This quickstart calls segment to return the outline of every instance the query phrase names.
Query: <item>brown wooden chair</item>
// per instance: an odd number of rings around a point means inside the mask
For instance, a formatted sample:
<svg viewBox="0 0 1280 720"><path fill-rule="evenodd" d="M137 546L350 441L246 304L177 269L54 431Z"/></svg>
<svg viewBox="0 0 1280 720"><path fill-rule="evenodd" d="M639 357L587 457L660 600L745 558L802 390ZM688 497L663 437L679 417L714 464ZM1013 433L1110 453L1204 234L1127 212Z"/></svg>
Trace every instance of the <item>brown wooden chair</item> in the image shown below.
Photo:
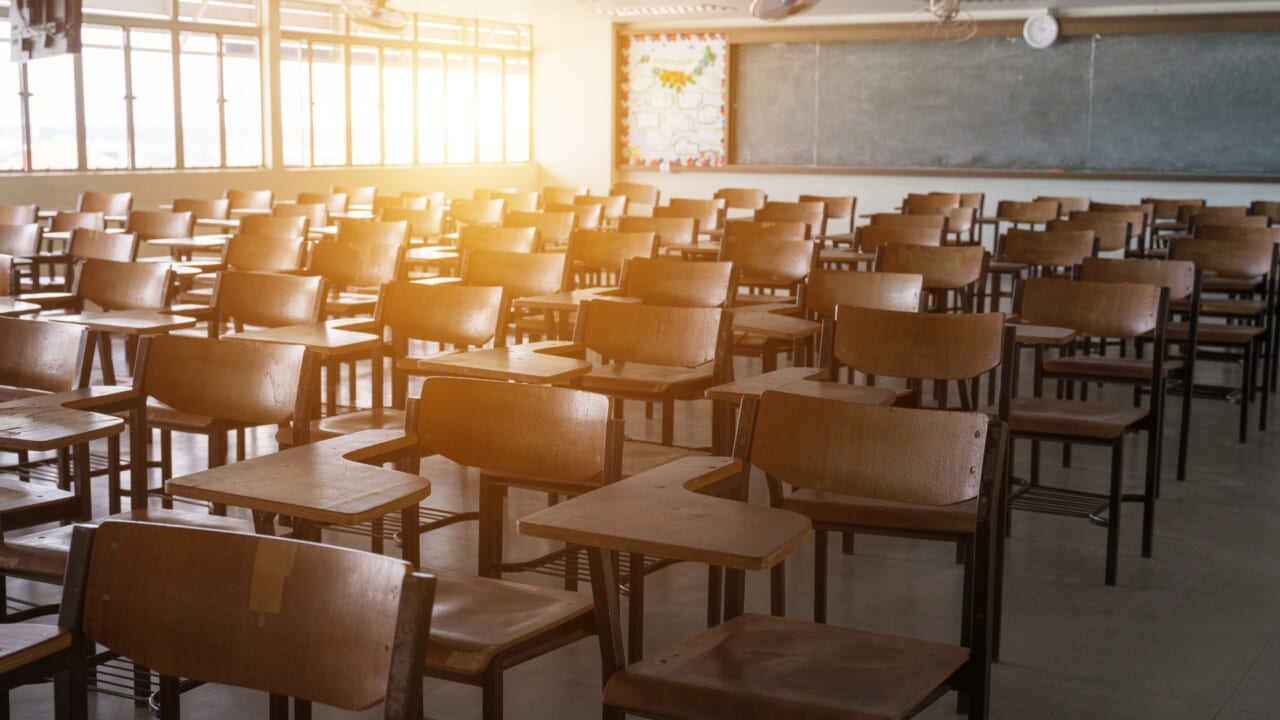
<svg viewBox="0 0 1280 720"><path fill-rule="evenodd" d="M1016 228L1034 229L1037 225L1043 228L1049 221L1061 218L1060 204L1058 200L1049 200L1029 201L1031 202L1003 200L998 203L996 216L1007 219ZM1094 207L1095 202L1090 209L1103 209Z"/></svg>
<svg viewBox="0 0 1280 720"><path fill-rule="evenodd" d="M1016 290L1014 311L1027 323L1073 329L1080 338L1133 340L1151 337L1151 359L1144 373L1134 373L1124 378L1125 384L1148 388L1149 407L1140 407L1061 397L1043 398L1044 379L1095 382L1100 378L1077 374L1073 365L1062 366L1059 374L1043 345L1036 345L1034 397L1014 397L1010 406L1011 438L1032 440L1030 477L1011 494L1013 508L1084 518L1107 527L1105 584L1115 585L1118 572L1121 506L1127 500L1143 503L1142 557L1151 557L1154 534L1154 503L1160 475L1160 446L1165 390L1166 334L1169 290L1160 286L1074 281L1052 278L1028 278ZM1041 485L1039 477L1040 443L1044 441L1096 445L1111 449L1109 489L1105 494ZM1123 494L1125 436L1138 431L1148 432L1144 490L1137 495Z"/></svg>
<svg viewBox="0 0 1280 720"><path fill-rule="evenodd" d="M375 217L381 217L386 210L408 209L425 210L428 200L423 196L411 196L407 197L378 195L373 200L371 207L372 212Z"/></svg>
<svg viewBox="0 0 1280 720"><path fill-rule="evenodd" d="M379 223L375 221L356 221L373 225L350 225L348 221L339 227L338 241L317 243L312 250L307 272L323 276L329 283L330 294L326 302L326 314L337 317L347 317L372 313L378 298L375 293L352 291L347 288L379 288L385 283L403 277L406 223ZM346 228L358 231L344 234Z"/></svg>
<svg viewBox="0 0 1280 720"><path fill-rule="evenodd" d="M1254 215L1237 215L1233 214L1213 215L1193 214L1190 219L1193 234L1198 237L1203 230L1209 227L1234 227L1257 228L1268 228L1270 224L1269 220L1266 216Z"/></svg>
<svg viewBox="0 0 1280 720"><path fill-rule="evenodd" d="M147 404L144 423L131 431L146 434L151 427L160 430L161 448L160 468L162 481L172 477L172 432L204 434L208 440L208 467L219 467L228 461L227 432L265 425L289 429L290 446L309 442L309 419L314 416L312 403L317 357L303 346L235 340L163 335L144 337L140 342L133 387ZM121 491L117 484L109 489L109 512L119 512ZM172 497L161 493L164 508L172 508ZM133 458L130 462L148 462L146 458Z"/></svg>
<svg viewBox="0 0 1280 720"><path fill-rule="evenodd" d="M614 184L609 191L609 195L614 196L620 195L628 198L624 212L629 215L635 214L633 205L640 205L649 208L657 207L661 199L661 192L656 186L638 183L623 182Z"/></svg>
<svg viewBox="0 0 1280 720"><path fill-rule="evenodd" d="M1273 239L1266 237L1225 237L1218 239L1174 239L1169 246L1171 259L1192 261L1206 277L1204 284L1206 292L1217 283L1224 284L1228 297L1202 297L1199 308L1200 318L1218 318L1226 322L1200 322L1196 333L1200 360L1221 360L1233 365L1239 363L1242 367L1239 391L1240 417L1238 434L1240 443L1246 443L1249 409L1259 388L1261 392L1259 428L1265 431L1269 407L1270 379L1274 353L1274 314L1273 304L1277 246ZM1185 300L1172 304L1176 312L1190 312L1189 301ZM1205 347L1217 348L1220 352L1212 354L1203 351Z"/></svg>
<svg viewBox="0 0 1280 720"><path fill-rule="evenodd" d="M277 204L272 211L272 217L306 217L306 227L309 231L329 226L329 212L325 203L317 203ZM244 220L241 220L241 228L244 229Z"/></svg>
<svg viewBox="0 0 1280 720"><path fill-rule="evenodd" d="M449 214L454 227L460 229L465 226L472 225L483 225L500 226L505 212L505 200L499 199L455 199L450 203Z"/></svg>
<svg viewBox="0 0 1280 720"><path fill-rule="evenodd" d="M229 201L229 210L253 210L271 212L274 202L274 192L270 190L242 190L228 189L223 196Z"/></svg>
<svg viewBox="0 0 1280 720"><path fill-rule="evenodd" d="M573 215L573 229L595 230L601 227L604 208L602 204L597 202L582 201L573 204L559 203L545 203L543 209L547 213L558 214L567 213Z"/></svg>
<svg viewBox="0 0 1280 720"><path fill-rule="evenodd" d="M7 225L23 225L37 222L38 207L34 204L12 205L0 204L0 224Z"/></svg>
<svg viewBox="0 0 1280 720"><path fill-rule="evenodd" d="M728 219L725 224L724 235L726 241L781 240L801 241L806 240L808 229L806 224L800 221L784 222L775 222L744 219Z"/></svg>
<svg viewBox="0 0 1280 720"><path fill-rule="evenodd" d="M694 242L699 232L697 220L685 217L649 217L626 215L619 221L619 230L623 232L651 232L655 234L660 250L673 245L686 245Z"/></svg>
<svg viewBox="0 0 1280 720"><path fill-rule="evenodd" d="M903 244L941 246L943 234L941 229L922 227L898 227L891 225L875 224L859 227L856 233L856 244L859 251L873 259L880 248L890 244Z"/></svg>
<svg viewBox="0 0 1280 720"><path fill-rule="evenodd" d="M835 247L842 243L852 243L853 237L857 200L856 196L824 196L803 194L798 197L798 202L822 202L824 206L823 223L814 239L824 242L831 242ZM843 232L837 233L830 226L830 220L847 220L847 226Z"/></svg>
<svg viewBox="0 0 1280 720"><path fill-rule="evenodd" d="M694 240L700 239L703 235L713 238L718 238L723 220L723 209L720 202L716 200L708 200L684 198L671 198L666 206L661 206L653 208L653 218L692 218L696 223L698 233Z"/></svg>
<svg viewBox="0 0 1280 720"><path fill-rule="evenodd" d="M132 210L133 198L130 192L109 193L88 191L79 194L76 209L81 212L101 212L106 216L121 217L128 216Z"/></svg>
<svg viewBox="0 0 1280 720"><path fill-rule="evenodd" d="M620 277L618 295L637 299L646 304L684 307L717 308L731 307L736 297L737 285L737 271L730 262L712 262L690 263L662 257L656 258L633 258L625 263Z"/></svg>
<svg viewBox="0 0 1280 720"><path fill-rule="evenodd" d="M1153 236L1163 233L1184 233L1188 231L1182 208L1197 208L1206 206L1206 200L1202 198L1184 198L1180 199L1162 198L1143 198L1140 203L1152 206L1151 231Z"/></svg>
<svg viewBox="0 0 1280 720"><path fill-rule="evenodd" d="M890 243L880 247L876 262L876 271L883 272L918 274L923 278L923 289L930 299L923 309L937 311L957 310L964 312L976 312L977 300L984 283L989 256L980 245L952 246L937 246ZM953 303L948 297L953 294L956 298Z"/></svg>
<svg viewBox="0 0 1280 720"><path fill-rule="evenodd" d="M1250 214L1266 216L1272 225L1280 224L1280 201L1269 201L1257 200L1250 204Z"/></svg>
<svg viewBox="0 0 1280 720"><path fill-rule="evenodd" d="M1109 219L1098 213L1089 213L1077 213L1073 219L1051 221L1046 228L1051 232L1060 232L1085 230L1092 231L1097 242L1099 254L1123 251L1126 247L1130 236L1131 223Z"/></svg>
<svg viewBox="0 0 1280 720"><path fill-rule="evenodd" d="M412 191L403 191L399 194L402 198L415 197L425 197L427 200L427 208L438 207L446 207L447 203L444 191L430 191L426 192Z"/></svg>
<svg viewBox="0 0 1280 720"><path fill-rule="evenodd" d="M17 268L14 257L9 255L0 254L0 295L5 296L11 296L16 295L19 291Z"/></svg>
<svg viewBox="0 0 1280 720"><path fill-rule="evenodd" d="M555 204L574 204L577 198L589 195L589 189L585 187L563 187L553 186L543 188L541 192L541 196L544 206Z"/></svg>
<svg viewBox="0 0 1280 720"><path fill-rule="evenodd" d="M160 673L159 716L178 718L179 676L269 692L273 717L293 698L299 715L309 716L311 702L359 711L383 702L385 719L408 720L422 717L421 675L431 624L435 578L417 573L404 561L315 543L189 527L108 520L95 527L78 527L74 533L59 625L74 638L70 675L76 716L87 717L87 657L97 645Z"/></svg>
<svg viewBox="0 0 1280 720"><path fill-rule="evenodd" d="M279 238L238 233L228 238L223 247L219 271L198 275L193 280L193 284L198 286L181 293L178 298L180 303L191 303L197 305L212 305L213 287L219 272L226 270L265 273L297 273L302 269L306 243L301 236ZM195 307L174 307L182 314L202 315ZM273 221L279 218L266 218Z"/></svg>
<svg viewBox="0 0 1280 720"><path fill-rule="evenodd" d="M189 211L176 212L154 211L134 211L129 214L125 230L137 235L139 240L144 242L151 239L168 238L193 238L195 216Z"/></svg>
<svg viewBox="0 0 1280 720"><path fill-rule="evenodd" d="M910 214L876 213L870 216L868 227L908 228L913 229L934 229L941 233L945 232L947 224L947 216L939 214Z"/></svg>
<svg viewBox="0 0 1280 720"><path fill-rule="evenodd" d="M755 211L763 207L767 201L767 195L763 190L743 188L721 188L716 191L712 198L724 201L727 220L731 210L738 210Z"/></svg>
<svg viewBox="0 0 1280 720"><path fill-rule="evenodd" d="M784 303L803 308L808 275L817 266L819 246L815 243L790 240L757 239L751 240L727 239L722 243L719 260L733 263L738 273L738 287L748 289L749 293L739 293L733 304L738 307L770 303ZM735 355L761 358L763 372L770 372L777 369L777 358L780 353L791 351L798 362L804 357L807 344L803 342L790 343L784 340L745 333L735 333L733 351Z"/></svg>
<svg viewBox="0 0 1280 720"><path fill-rule="evenodd" d="M973 584L966 594L972 606L972 647L967 648L762 615L740 615L685 642L628 666L623 658L617 604L606 600L611 589L592 572L604 669L604 718L632 715L685 720L729 717L757 719L788 717L861 718L909 718L952 688L968 695L968 718L988 717L994 552L998 531L990 510L1000 504L1004 429L983 415L869 406L767 391L759 400L747 399L742 409L740 456L751 465L779 479L814 491L868 498L867 502L902 503L930 509L965 503L974 516L963 515L974 536ZM662 515L666 523L706 522L716 527L734 521L730 500L723 511L703 502L696 516ZM715 556L675 538L668 540L678 557L720 564ZM614 551L592 550L592 567L604 569L614 562ZM640 503L633 512L657 515Z"/></svg>
<svg viewBox="0 0 1280 720"><path fill-rule="evenodd" d="M755 212L753 219L757 221L776 222L791 222L800 221L806 224L807 231L806 238L811 239L822 233L823 226L827 204L825 200L787 202L769 201L761 208Z"/></svg>
<svg viewBox="0 0 1280 720"><path fill-rule="evenodd" d="M40 253L42 233L42 225L33 222L25 224L0 224L0 253L17 258L32 259L37 259ZM29 286L34 291L39 291L39 272L27 266L20 270L20 281Z"/></svg>
<svg viewBox="0 0 1280 720"><path fill-rule="evenodd" d="M537 192L526 192L505 191L501 192L492 192L489 197L490 200L504 200L504 213L517 212L525 212L530 213L538 211L541 205L541 195Z"/></svg>
<svg viewBox="0 0 1280 720"><path fill-rule="evenodd" d="M1161 248L1151 248L1147 246L1144 235L1146 224L1146 215L1142 209L1124 211L1077 211L1072 213L1068 222L1089 224L1095 228L1095 233L1099 238L1100 251L1103 246L1114 246L1113 229L1104 235L1099 233L1097 228L1104 226L1111 227L1118 224L1124 226L1124 245L1126 257L1158 256L1165 251ZM1075 229L1084 229L1081 227L1071 226Z"/></svg>
<svg viewBox="0 0 1280 720"><path fill-rule="evenodd" d="M815 269L810 273L805 302L806 308L811 317L829 323L834 323L836 308L840 305L915 312L920 310L922 301L923 276L915 273L843 271L820 269ZM824 361L830 357L829 344L824 344L824 349L819 355L819 359Z"/></svg>
<svg viewBox="0 0 1280 720"><path fill-rule="evenodd" d="M537 239L537 228L532 226L510 227L480 226L470 225L462 228L458 235L457 249L461 256L471 251L481 250L524 253L530 253L535 250Z"/></svg>
<svg viewBox="0 0 1280 720"><path fill-rule="evenodd" d="M215 199L202 199L180 198L174 200L172 206L173 212L190 212L194 220L209 219L225 220L229 218L230 212L230 202L227 198Z"/></svg>
<svg viewBox="0 0 1280 720"><path fill-rule="evenodd" d="M595 204L601 207L600 219L602 224L609 227L616 227L626 213L627 199L626 195L612 194L603 196L583 195L574 198L574 204Z"/></svg>
<svg viewBox="0 0 1280 720"><path fill-rule="evenodd" d="M70 313L84 312L86 301L105 311L144 310L161 310L167 307L173 286L173 269L166 263L119 262L110 260L90 259L81 262L76 272L71 293L75 298L69 305ZM99 337L99 360L104 376L114 375L110 334L102 333ZM136 353L136 337L126 336L125 357L131 369Z"/></svg>
<svg viewBox="0 0 1280 720"><path fill-rule="evenodd" d="M902 209L903 214L946 214L948 210L960 208L960 196L954 193L920 194L911 193L903 200Z"/></svg>
<svg viewBox="0 0 1280 720"><path fill-rule="evenodd" d="M575 218L574 213L556 213L514 210L506 213L503 220L503 227L532 227L536 229L536 246L539 251L561 249L567 244L574 228Z"/></svg>
<svg viewBox="0 0 1280 720"><path fill-rule="evenodd" d="M296 200L297 204L322 204L328 213L347 213L349 198L345 192L336 192L322 193L304 192L298 194Z"/></svg>
<svg viewBox="0 0 1280 720"><path fill-rule="evenodd" d="M74 286L76 270L81 262L91 259L108 260L118 262L132 262L136 260L139 248L137 236L131 233L114 233L80 228L73 231L65 253L58 258L66 264L66 271L62 277L62 285L68 290L26 293L22 300L41 305L43 310L74 307L74 293L70 290ZM54 276L53 281L60 279Z"/></svg>
<svg viewBox="0 0 1280 720"><path fill-rule="evenodd" d="M310 220L307 215L282 215L250 214L242 217L239 222L239 232L247 235L265 238L288 240L305 239L309 230Z"/></svg>
<svg viewBox="0 0 1280 720"><path fill-rule="evenodd" d="M230 270L219 273L212 294L212 315L207 328L208 338L218 338L229 324L234 332L243 332L246 326L257 327L278 327L319 322L323 319L325 294L324 279L318 276L290 275Z"/></svg>
<svg viewBox="0 0 1280 720"><path fill-rule="evenodd" d="M105 223L104 214L100 212L57 211L51 221L50 230L55 231L70 231L80 228L86 228L100 231L105 229Z"/></svg>
<svg viewBox="0 0 1280 720"><path fill-rule="evenodd" d="M346 196L346 206L356 205L365 206L371 206L377 195L377 190L375 186L338 186L336 185L331 187L331 195L337 195L341 194Z"/></svg>
<svg viewBox="0 0 1280 720"><path fill-rule="evenodd" d="M576 230L571 237L567 252L565 289L616 284L626 262L635 257L657 258L658 246L656 235L651 232L624 232L609 230Z"/></svg>
<svg viewBox="0 0 1280 720"><path fill-rule="evenodd" d="M658 403L662 406L661 445L674 445L674 408L676 399L700 399L707 388L733 379L729 354L732 347L732 315L718 307L679 307L641 303L624 303L592 299L580 306L574 341L604 359L580 380L580 388L607 395L619 401L627 399ZM621 418L621 402L616 402L615 412ZM638 260L628 263L629 270Z"/></svg>
<svg viewBox="0 0 1280 720"><path fill-rule="evenodd" d="M1180 358L1166 360L1164 367L1168 380L1179 381L1181 402L1176 480L1185 481L1195 369L1198 346L1201 274L1192 262L1151 259L1109 259L1090 257L1082 261L1078 275L1083 281L1154 285L1168 288L1171 305L1185 303L1189 306L1187 322L1169 322L1166 326L1166 342L1182 348ZM1057 369L1069 368L1082 375L1096 374L1110 377L1146 373L1150 362L1140 355L1135 358L1090 356L1086 355L1055 360Z"/></svg>
<svg viewBox="0 0 1280 720"><path fill-rule="evenodd" d="M1089 213L1126 213L1132 215L1141 212L1141 223L1135 223L1131 229L1131 235L1137 243L1126 250L1126 256L1145 257L1154 249L1148 241L1154 213L1154 205L1150 203L1127 204L1090 202ZM1075 212L1070 217L1076 218Z"/></svg>
<svg viewBox="0 0 1280 720"><path fill-rule="evenodd" d="M510 187L505 188L477 188L473 190L472 197L477 200L487 200L494 199L496 196L506 194L514 194L518 192L517 188Z"/></svg>
<svg viewBox="0 0 1280 720"><path fill-rule="evenodd" d="M1073 212L1089 210L1091 202L1090 198L1086 196L1046 196L1042 195L1034 198L1033 202L1056 202L1059 208L1058 219L1063 220L1068 219Z"/></svg>
<svg viewBox="0 0 1280 720"><path fill-rule="evenodd" d="M566 255L562 253L514 253L484 250L474 250L463 254L460 276L464 285L487 287L501 287L504 292L504 317L518 338L522 335L540 335L547 331L547 320L540 316L526 316L512 305L517 298L546 295L562 291L566 279Z"/></svg>
<svg viewBox="0 0 1280 720"><path fill-rule="evenodd" d="M1006 296L1002 290L1002 277L1009 275L1015 279L1028 274L1044 277L1068 273L1086 257L1096 256L1099 243L1093 230L1052 231L1012 228L999 238L995 258L988 263L988 272L990 292L990 312L998 311L1001 298Z"/></svg>
<svg viewBox="0 0 1280 720"><path fill-rule="evenodd" d="M429 244L439 242L444 232L444 207L424 208L388 207L382 209L379 214L379 218L384 221L402 221L408 223L410 242L414 244Z"/></svg>

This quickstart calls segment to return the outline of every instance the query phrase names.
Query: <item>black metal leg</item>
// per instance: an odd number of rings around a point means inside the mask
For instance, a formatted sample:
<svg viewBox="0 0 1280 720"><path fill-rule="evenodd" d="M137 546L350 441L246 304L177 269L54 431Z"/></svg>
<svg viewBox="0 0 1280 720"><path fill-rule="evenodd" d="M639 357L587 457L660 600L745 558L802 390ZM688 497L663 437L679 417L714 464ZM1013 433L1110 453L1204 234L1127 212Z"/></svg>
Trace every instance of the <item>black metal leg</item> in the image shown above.
<svg viewBox="0 0 1280 720"><path fill-rule="evenodd" d="M628 656L631 663L638 662L643 656L644 593L645 591L644 554L631 553L629 559L630 563L629 582L630 595L629 599L628 644Z"/></svg>
<svg viewBox="0 0 1280 720"><path fill-rule="evenodd" d="M1111 586L1116 585L1121 507L1121 489L1123 477L1123 434L1113 442L1112 449L1109 501L1109 509L1107 521L1107 538L1105 584Z"/></svg>
<svg viewBox="0 0 1280 720"><path fill-rule="evenodd" d="M823 530L814 530L814 596L813 603L814 621L818 623L825 623L827 618L827 532Z"/></svg>

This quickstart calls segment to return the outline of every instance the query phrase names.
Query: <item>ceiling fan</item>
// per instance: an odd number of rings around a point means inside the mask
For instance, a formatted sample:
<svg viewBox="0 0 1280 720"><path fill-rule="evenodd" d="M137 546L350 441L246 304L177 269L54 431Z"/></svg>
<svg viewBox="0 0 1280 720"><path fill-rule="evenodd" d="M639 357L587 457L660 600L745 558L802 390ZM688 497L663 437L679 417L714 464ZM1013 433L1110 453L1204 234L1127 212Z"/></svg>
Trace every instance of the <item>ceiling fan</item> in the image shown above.
<svg viewBox="0 0 1280 720"><path fill-rule="evenodd" d="M356 22L384 30L397 31L404 29L409 22L402 13L388 7L389 0L341 0L341 4L346 14Z"/></svg>
<svg viewBox="0 0 1280 720"><path fill-rule="evenodd" d="M781 20L807 11L818 4L819 0L753 0L750 7L751 16L764 20Z"/></svg>

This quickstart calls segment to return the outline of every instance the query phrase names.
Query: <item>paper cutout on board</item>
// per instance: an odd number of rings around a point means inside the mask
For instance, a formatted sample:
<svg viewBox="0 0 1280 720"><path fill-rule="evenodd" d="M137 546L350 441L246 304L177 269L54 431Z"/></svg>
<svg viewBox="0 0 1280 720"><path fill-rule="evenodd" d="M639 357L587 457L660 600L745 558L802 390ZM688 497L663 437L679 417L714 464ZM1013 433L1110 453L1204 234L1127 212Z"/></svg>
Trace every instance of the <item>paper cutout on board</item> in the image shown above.
<svg viewBox="0 0 1280 720"><path fill-rule="evenodd" d="M689 167L718 167L727 164L727 36L722 33L683 33L674 34L622 36L620 158L624 165L657 167L663 163Z"/></svg>

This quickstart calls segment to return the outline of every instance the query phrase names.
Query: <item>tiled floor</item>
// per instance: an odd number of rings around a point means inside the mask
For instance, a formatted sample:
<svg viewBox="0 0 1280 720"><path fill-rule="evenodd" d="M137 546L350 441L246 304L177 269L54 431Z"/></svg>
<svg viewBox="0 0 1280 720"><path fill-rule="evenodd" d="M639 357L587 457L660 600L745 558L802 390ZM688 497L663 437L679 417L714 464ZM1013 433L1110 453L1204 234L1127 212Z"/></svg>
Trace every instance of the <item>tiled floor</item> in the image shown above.
<svg viewBox="0 0 1280 720"><path fill-rule="evenodd" d="M1280 717L1280 484L1276 478L1280 449L1274 433L1255 433L1247 446L1235 442L1236 406L1219 401L1197 400L1188 482L1171 480L1176 433L1167 433L1164 492L1157 506L1155 558L1138 557L1138 506L1125 507L1119 585L1108 589L1102 583L1104 530L1077 519L1016 513L1008 551L1003 658L993 671L993 717L1012 720L1145 718L1176 720L1256 720ZM832 553L831 622L943 641L958 638L960 568L949 545L860 535L854 557ZM599 716L599 660L594 640L586 640L507 673L507 718L560 719ZM645 646L651 650L700 630L704 617L705 571L681 564L650 577ZM265 717L265 698L254 693L206 686L184 695L185 718ZM423 559L428 564L468 571L474 567L475 527L468 522L423 537ZM425 694L429 718L479 718L479 690L430 680ZM1046 462L1046 481L1096 489L1105 487L1106 452L1080 448L1070 471ZM789 564L789 610L792 617L807 617L811 600L811 554L806 547ZM677 440L703 446L709 439L707 402L678 404ZM51 718L48 685L18 689L10 695L15 718ZM146 713L114 698L96 697L92 701L98 718L142 718ZM657 421L645 421L638 403L628 407L628 434L652 438L658 435ZM201 467L203 439L179 443L179 473ZM748 579L748 609L767 611L766 576ZM1145 440L1132 439L1127 452L1129 481L1137 488ZM475 503L474 487L453 494L439 481L434 504ZM512 515L541 506L541 496L512 493ZM56 597L56 590L10 583L14 595ZM923 714L928 718L953 718L954 702L944 699ZM535 548L537 544L510 534L509 555ZM268 434L253 437L250 453L270 451ZM352 717L318 707L317 717ZM355 544L355 537L330 535L329 540ZM1170 399L1171 429L1179 406ZM379 717L378 710L357 717Z"/></svg>

